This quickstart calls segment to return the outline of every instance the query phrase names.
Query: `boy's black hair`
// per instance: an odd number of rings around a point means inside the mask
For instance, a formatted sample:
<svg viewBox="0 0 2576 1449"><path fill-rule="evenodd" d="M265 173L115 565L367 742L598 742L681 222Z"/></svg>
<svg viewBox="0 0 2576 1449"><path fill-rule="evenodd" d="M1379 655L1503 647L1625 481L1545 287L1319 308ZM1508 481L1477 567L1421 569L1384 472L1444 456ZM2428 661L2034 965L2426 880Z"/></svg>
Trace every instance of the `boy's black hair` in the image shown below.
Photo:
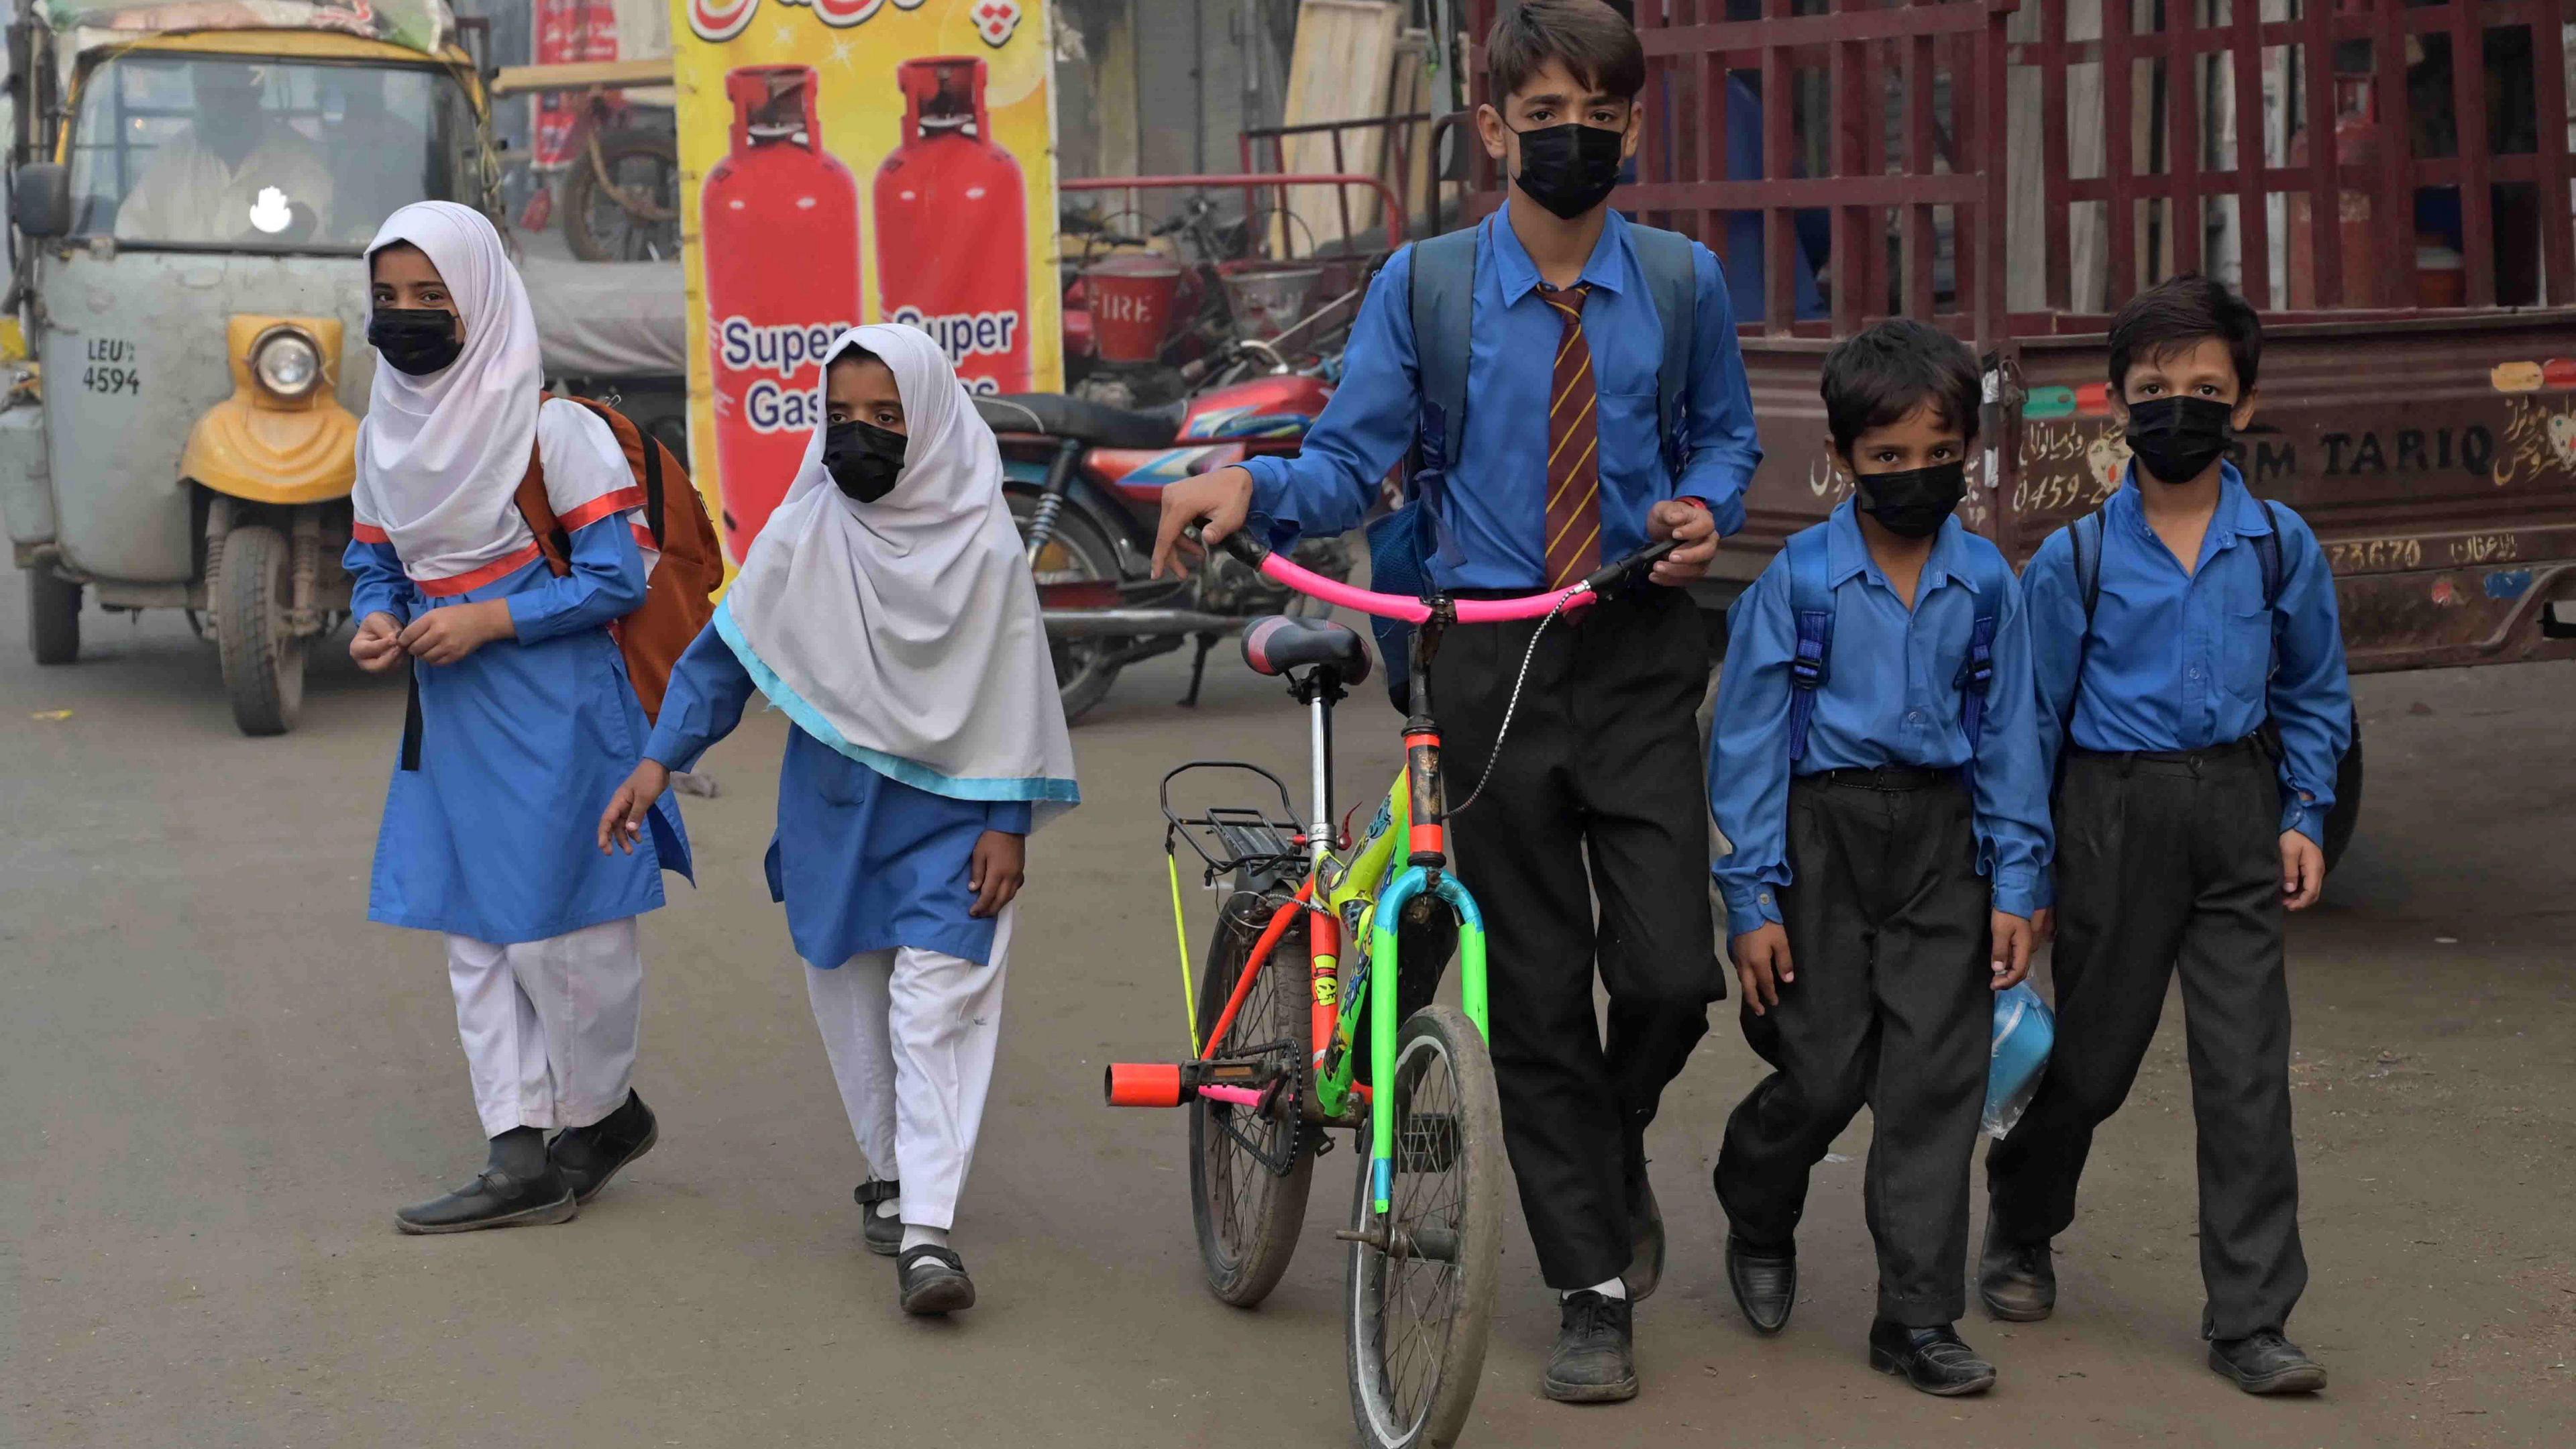
<svg viewBox="0 0 2576 1449"><path fill-rule="evenodd" d="M2115 396L2125 396L2125 384L2132 367L2142 361L2151 362L2208 338L2223 340L2230 354L2241 394L2255 389L2262 346L2261 324L2254 308L2218 281L2197 273L2184 273L2139 292L2126 303L2112 321L2108 336L2108 379Z"/></svg>
<svg viewBox="0 0 2576 1449"><path fill-rule="evenodd" d="M1601 0L1525 0L1503 5L1487 37L1489 100L1500 111L1514 93L1551 60L1561 62L1575 79L1603 93L1633 101L1645 84L1646 66L1642 45L1631 22Z"/></svg>
<svg viewBox="0 0 2576 1449"><path fill-rule="evenodd" d="M1897 423L1927 403L1971 441L1977 436L1984 383L1976 360L1966 345L1945 331L1913 318L1893 318L1873 325L1838 344L1824 361L1820 388L1835 448L1847 457L1861 432Z"/></svg>

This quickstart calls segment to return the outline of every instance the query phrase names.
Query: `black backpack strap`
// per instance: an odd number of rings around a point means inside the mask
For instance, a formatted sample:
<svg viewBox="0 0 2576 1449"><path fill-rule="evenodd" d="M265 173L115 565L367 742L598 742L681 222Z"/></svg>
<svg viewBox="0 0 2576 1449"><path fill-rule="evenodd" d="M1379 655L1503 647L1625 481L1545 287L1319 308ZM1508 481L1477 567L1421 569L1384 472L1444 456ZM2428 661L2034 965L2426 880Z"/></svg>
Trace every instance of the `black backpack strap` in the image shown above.
<svg viewBox="0 0 2576 1449"><path fill-rule="evenodd" d="M2282 516L2277 506L2270 500L2261 500L2271 527L2271 533L2251 535L2249 539L2261 569L2264 602L2267 609L2276 609L2282 590L2285 573L2281 540L2283 528Z"/></svg>
<svg viewBox="0 0 2576 1449"><path fill-rule="evenodd" d="M412 661L407 671L407 694L405 720L399 754L400 770L415 772L419 769L423 719L420 701L418 662Z"/></svg>
<svg viewBox="0 0 2576 1449"><path fill-rule="evenodd" d="M1645 226L1630 226L1629 235L1663 327L1663 346L1658 375L1658 429L1667 467L1677 480L1688 460L1686 394L1696 347L1695 330L1698 296L1695 242L1677 232Z"/></svg>
<svg viewBox="0 0 2576 1449"><path fill-rule="evenodd" d="M2060 723L2069 727L2081 687L2100 590L2100 579L2105 531L2105 511L2098 509L2075 519L2067 528L2073 553L2073 565L2083 610L2083 627L2078 639L2077 666Z"/></svg>

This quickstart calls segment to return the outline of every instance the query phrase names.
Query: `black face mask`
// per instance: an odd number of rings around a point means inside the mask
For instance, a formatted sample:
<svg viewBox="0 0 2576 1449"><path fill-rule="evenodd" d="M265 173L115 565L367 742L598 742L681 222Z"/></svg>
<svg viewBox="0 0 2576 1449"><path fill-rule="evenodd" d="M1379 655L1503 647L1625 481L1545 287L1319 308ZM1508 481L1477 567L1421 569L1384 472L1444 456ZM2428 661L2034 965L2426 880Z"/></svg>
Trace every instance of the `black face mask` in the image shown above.
<svg viewBox="0 0 2576 1449"><path fill-rule="evenodd" d="M2213 399L2177 395L2147 400L2130 406L2126 437L2135 458L2147 474L2169 484L2187 484L2197 479L2223 455L2232 437L2233 405Z"/></svg>
<svg viewBox="0 0 2576 1449"><path fill-rule="evenodd" d="M1574 123L1519 131L1521 166L1514 183L1535 202L1561 218L1572 220L1600 205L1616 187L1623 158L1624 132Z"/></svg>
<svg viewBox="0 0 2576 1449"><path fill-rule="evenodd" d="M838 487L849 497L861 503L874 503L892 490L902 472L907 442L906 436L856 419L827 425L822 460Z"/></svg>
<svg viewBox="0 0 2576 1449"><path fill-rule="evenodd" d="M1922 538L1932 535L1955 510L1964 496L1964 461L1952 461L1909 470L1856 476L1857 506L1899 537Z"/></svg>
<svg viewBox="0 0 2576 1449"><path fill-rule="evenodd" d="M388 364L409 375L423 376L439 372L454 363L463 348L456 314L438 309L381 308L374 311L368 325L368 339Z"/></svg>

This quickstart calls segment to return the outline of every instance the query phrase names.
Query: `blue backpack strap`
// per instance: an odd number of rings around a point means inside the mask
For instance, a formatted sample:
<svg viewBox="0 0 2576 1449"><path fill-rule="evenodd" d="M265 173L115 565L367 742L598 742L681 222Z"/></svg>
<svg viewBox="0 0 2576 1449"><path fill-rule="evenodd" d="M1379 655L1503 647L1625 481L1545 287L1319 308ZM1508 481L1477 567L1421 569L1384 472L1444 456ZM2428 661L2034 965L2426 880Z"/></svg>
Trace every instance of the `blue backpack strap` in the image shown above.
<svg viewBox="0 0 2576 1449"><path fill-rule="evenodd" d="M1818 694L1828 680L1834 617L1834 600L1827 577L1826 529L1818 525L1791 535L1786 545L1796 637L1790 706L1788 752L1792 767L1804 758Z"/></svg>
<svg viewBox="0 0 2576 1449"><path fill-rule="evenodd" d="M2061 727L2071 723L2075 700L2079 696L2100 590L2100 580L2105 530L2105 512L2099 509L2074 519L2068 530L2073 556L2073 565L2083 612L2083 628L2078 639L2076 672Z"/></svg>
<svg viewBox="0 0 2576 1449"><path fill-rule="evenodd" d="M1677 480L1688 459L1685 395L1694 358L1698 284L1694 241L1677 232L1632 224L1628 233L1662 325L1663 345L1658 374L1658 429L1668 468Z"/></svg>
<svg viewBox="0 0 2576 1449"><path fill-rule="evenodd" d="M1998 553L1990 552L1979 560L1978 596L1968 649L1954 683L1961 695L1963 728L1970 752L1961 774L1974 800L1978 749L1981 743L1987 702L1994 677L1994 644L1998 613L2004 602L2004 591L2015 587L2015 581Z"/></svg>
<svg viewBox="0 0 2576 1449"><path fill-rule="evenodd" d="M1444 234L1412 245L1409 290L1421 404L1417 433L1423 471L1445 477L1463 443L1467 402L1475 268L1480 226Z"/></svg>

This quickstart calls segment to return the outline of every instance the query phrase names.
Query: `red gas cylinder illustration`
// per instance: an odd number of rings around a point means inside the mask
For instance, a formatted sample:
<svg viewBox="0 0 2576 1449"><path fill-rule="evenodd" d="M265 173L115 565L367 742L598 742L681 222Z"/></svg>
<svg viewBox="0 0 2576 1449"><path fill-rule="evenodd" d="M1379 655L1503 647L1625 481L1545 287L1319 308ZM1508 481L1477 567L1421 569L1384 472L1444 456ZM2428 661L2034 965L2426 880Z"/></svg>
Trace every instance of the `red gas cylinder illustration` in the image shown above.
<svg viewBox="0 0 2576 1449"><path fill-rule="evenodd" d="M796 476L811 432L823 422L821 362L832 341L860 318L858 186L849 170L822 148L812 67L745 66L728 72L727 88L735 110L731 153L710 171L700 194L717 452L726 546L738 563Z"/></svg>
<svg viewBox="0 0 2576 1449"><path fill-rule="evenodd" d="M974 57L928 57L900 63L897 78L907 102L900 144L883 162L874 181L874 216L882 319L918 326L940 341L968 386L979 392L1026 392L1032 385L1031 345L1027 335L1028 259L1026 203L1022 173L1013 155L992 141L985 102L986 64Z"/></svg>

